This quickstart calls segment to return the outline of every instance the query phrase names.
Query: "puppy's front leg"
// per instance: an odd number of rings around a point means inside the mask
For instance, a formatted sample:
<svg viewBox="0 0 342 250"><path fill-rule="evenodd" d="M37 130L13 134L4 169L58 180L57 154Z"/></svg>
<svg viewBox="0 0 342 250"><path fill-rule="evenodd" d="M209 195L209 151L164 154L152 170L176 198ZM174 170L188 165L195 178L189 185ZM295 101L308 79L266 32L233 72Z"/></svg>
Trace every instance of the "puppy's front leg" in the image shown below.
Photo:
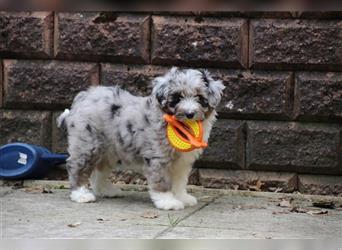
<svg viewBox="0 0 342 250"><path fill-rule="evenodd" d="M183 202L185 206L193 206L197 204L197 199L193 196L187 193L186 186L188 182L188 178L192 168L193 162L194 161L184 160L181 158L174 162L171 168L172 184L172 191L175 197L179 200Z"/></svg>
<svg viewBox="0 0 342 250"><path fill-rule="evenodd" d="M145 164L146 162L145 170L145 174L148 182L149 188L149 192L151 199L156 207L160 209L167 210L177 210L184 209L184 204L180 201L175 198L172 192L171 187L171 177L169 171L171 163L164 163L158 158L150 158L152 159L145 158Z"/></svg>

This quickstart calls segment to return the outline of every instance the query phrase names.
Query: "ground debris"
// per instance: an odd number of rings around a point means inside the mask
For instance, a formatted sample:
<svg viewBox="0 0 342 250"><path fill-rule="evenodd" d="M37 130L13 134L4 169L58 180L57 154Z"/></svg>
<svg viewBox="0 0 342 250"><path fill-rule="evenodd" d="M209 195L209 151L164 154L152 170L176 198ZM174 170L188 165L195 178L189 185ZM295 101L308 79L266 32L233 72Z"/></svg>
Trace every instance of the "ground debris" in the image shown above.
<svg viewBox="0 0 342 250"><path fill-rule="evenodd" d="M294 206L292 204L293 198L289 198L291 199L281 199L281 200L277 205L277 206L290 208Z"/></svg>
<svg viewBox="0 0 342 250"><path fill-rule="evenodd" d="M97 218L96 220L100 223L104 223L105 221L109 221L109 219Z"/></svg>
<svg viewBox="0 0 342 250"><path fill-rule="evenodd" d="M278 193L284 190L282 189L284 188L278 187L268 187L268 191L276 193Z"/></svg>
<svg viewBox="0 0 342 250"><path fill-rule="evenodd" d="M15 190L23 188L23 181L13 181L15 182L11 181L7 181L7 183L5 180L5 186L11 186L12 189Z"/></svg>
<svg viewBox="0 0 342 250"><path fill-rule="evenodd" d="M314 216L315 215L319 215L328 214L328 211L326 210L310 210L306 212L308 214Z"/></svg>
<svg viewBox="0 0 342 250"><path fill-rule="evenodd" d="M294 207L289 210L290 212L299 213L305 213L309 210L302 208L298 207Z"/></svg>
<svg viewBox="0 0 342 250"><path fill-rule="evenodd" d="M262 191L265 185L265 183L259 180L258 180L255 185L249 185L248 188L250 191Z"/></svg>
<svg viewBox="0 0 342 250"><path fill-rule="evenodd" d="M44 187L40 186L36 186L34 187L29 187L24 189L25 192L30 193L53 193L51 189Z"/></svg>
<svg viewBox="0 0 342 250"><path fill-rule="evenodd" d="M143 185L147 185L147 181L144 175L140 173L132 171L133 170L117 170L112 172L112 176L110 177L111 181L115 184L132 184Z"/></svg>
<svg viewBox="0 0 342 250"><path fill-rule="evenodd" d="M311 216L320 215L328 214L328 211L326 210L311 210L303 208L295 207L293 207L290 211L290 212L301 213L305 213L311 215Z"/></svg>
<svg viewBox="0 0 342 250"><path fill-rule="evenodd" d="M145 211L141 216L142 218L153 219L157 218L159 217L159 213L152 211Z"/></svg>
<svg viewBox="0 0 342 250"><path fill-rule="evenodd" d="M333 201L314 201L316 202L312 202L312 204L314 207L325 208L331 209L335 209L335 205Z"/></svg>
<svg viewBox="0 0 342 250"><path fill-rule="evenodd" d="M77 227L81 225L81 222L77 222L73 223L66 225L71 228L73 228Z"/></svg>

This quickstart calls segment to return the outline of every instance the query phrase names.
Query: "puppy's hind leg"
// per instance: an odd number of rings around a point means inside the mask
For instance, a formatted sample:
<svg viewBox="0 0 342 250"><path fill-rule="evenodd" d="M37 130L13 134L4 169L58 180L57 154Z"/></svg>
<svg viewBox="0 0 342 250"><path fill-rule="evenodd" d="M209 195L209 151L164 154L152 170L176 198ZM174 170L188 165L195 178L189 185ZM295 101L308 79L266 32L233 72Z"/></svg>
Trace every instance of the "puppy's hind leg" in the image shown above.
<svg viewBox="0 0 342 250"><path fill-rule="evenodd" d="M80 203L94 202L96 199L95 195L87 188L88 180L90 175L92 171L93 170L91 166L87 165L86 165L81 161L79 161L73 158L74 157L69 157L67 164L67 168L71 187L71 192L70 196L71 200Z"/></svg>
<svg viewBox="0 0 342 250"><path fill-rule="evenodd" d="M90 176L97 165L102 159L101 146L97 140L93 138L83 134L76 135L74 134L70 135L69 133L68 140L69 144L68 151L70 156L67 160L67 167L71 189L71 193L70 197L72 201L79 202L79 203L94 202L96 199L95 195L88 189L88 185Z"/></svg>
<svg viewBox="0 0 342 250"><path fill-rule="evenodd" d="M97 166L92 174L90 181L91 183L92 188L96 196L103 197L122 197L123 193L120 188L114 186L108 179L112 170L113 165L111 167L110 163L106 160L97 165Z"/></svg>

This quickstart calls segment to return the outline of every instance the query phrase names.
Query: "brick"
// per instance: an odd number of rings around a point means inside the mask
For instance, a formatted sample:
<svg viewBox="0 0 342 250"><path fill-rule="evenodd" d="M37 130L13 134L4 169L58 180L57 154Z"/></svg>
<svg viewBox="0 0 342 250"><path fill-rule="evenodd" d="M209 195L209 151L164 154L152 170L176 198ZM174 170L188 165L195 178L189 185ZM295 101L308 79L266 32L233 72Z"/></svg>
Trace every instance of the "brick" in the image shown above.
<svg viewBox="0 0 342 250"><path fill-rule="evenodd" d="M64 108L70 105L75 95L80 91L85 89L91 85L95 85L99 83L98 70L98 65L90 63L78 63L55 61L46 61L4 60L4 106L12 108L28 108L59 109Z"/></svg>
<svg viewBox="0 0 342 250"><path fill-rule="evenodd" d="M162 64L183 64L197 66L203 66L203 64L210 66L231 67L240 68L246 66L247 55L247 22L242 19L218 18L204 18L199 19L195 17L171 17L153 16L152 51L151 58L153 63Z"/></svg>
<svg viewBox="0 0 342 250"><path fill-rule="evenodd" d="M21 142L30 143L43 146L49 148L51 147L51 117L50 112L34 111L3 110L0 110L0 145L15 142Z"/></svg>
<svg viewBox="0 0 342 250"><path fill-rule="evenodd" d="M0 109L3 105L3 64L1 60L0 61Z"/></svg>
<svg viewBox="0 0 342 250"><path fill-rule="evenodd" d="M52 148L53 152L62 153L68 152L67 151L67 134L63 130L58 128L56 122L57 117L63 112L54 112L52 116Z"/></svg>
<svg viewBox="0 0 342 250"><path fill-rule="evenodd" d="M221 79L226 87L223 94L222 100L217 110L220 112L220 117L231 118L249 118L253 119L260 118L280 118L285 119L291 116L292 109L291 102L293 91L293 85L292 74L288 72L242 71L231 71L220 70L212 72L217 79Z"/></svg>
<svg viewBox="0 0 342 250"><path fill-rule="evenodd" d="M303 72L296 75L294 108L296 117L302 120L321 120L342 121L342 73L331 72L327 73L311 72Z"/></svg>
<svg viewBox="0 0 342 250"><path fill-rule="evenodd" d="M200 185L199 182L199 169L195 168L193 168L190 173L188 180L188 185Z"/></svg>
<svg viewBox="0 0 342 250"><path fill-rule="evenodd" d="M270 172L258 171L234 170L208 169L199 169L199 179L200 185L209 188L237 189L242 190L273 191L277 189L282 192L292 192L297 190L297 175L293 173Z"/></svg>
<svg viewBox="0 0 342 250"><path fill-rule="evenodd" d="M57 13L55 23L56 27L55 38L55 55L59 58L92 60L111 61L120 61L138 63L149 62L149 16L143 15L124 15L106 12L84 12L82 13Z"/></svg>
<svg viewBox="0 0 342 250"><path fill-rule="evenodd" d="M157 76L164 74L168 69L156 66L147 66L129 65L107 64L101 64L101 84L107 86L118 85L136 95L141 95L143 96L151 94L152 86L152 80Z"/></svg>
<svg viewBox="0 0 342 250"><path fill-rule="evenodd" d="M291 171L299 173L320 173L333 174L342 172L341 163L339 158L341 154L341 137L340 132L341 126L337 125L307 123L283 122L268 122L256 121L254 122L248 122L247 134L246 157L246 164L248 169L253 169L279 171Z"/></svg>
<svg viewBox="0 0 342 250"><path fill-rule="evenodd" d="M208 148L204 150L204 154L199 162L197 162L197 166L201 167L210 168L244 168L244 143L243 126L243 122L239 121L231 120L225 120L217 120L212 130L208 144Z"/></svg>
<svg viewBox="0 0 342 250"><path fill-rule="evenodd" d="M317 69L342 70L342 45L341 41L342 21L334 20L288 20L263 19L251 21L250 30L250 64L253 68L292 69Z"/></svg>
<svg viewBox="0 0 342 250"><path fill-rule="evenodd" d="M0 12L0 57L14 57L12 56L25 57L46 58L52 56L53 48L52 36L53 34L53 16L52 12Z"/></svg>
<svg viewBox="0 0 342 250"><path fill-rule="evenodd" d="M342 176L338 176L318 175L299 175L298 180L299 192L307 194L322 195L335 195L342 196Z"/></svg>

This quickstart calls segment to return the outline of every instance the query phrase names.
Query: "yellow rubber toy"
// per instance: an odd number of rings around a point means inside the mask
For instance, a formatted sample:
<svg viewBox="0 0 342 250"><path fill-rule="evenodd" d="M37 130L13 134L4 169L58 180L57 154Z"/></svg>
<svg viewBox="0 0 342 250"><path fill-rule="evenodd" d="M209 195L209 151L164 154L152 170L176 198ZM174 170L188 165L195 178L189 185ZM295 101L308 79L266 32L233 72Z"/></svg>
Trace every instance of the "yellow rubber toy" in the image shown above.
<svg viewBox="0 0 342 250"><path fill-rule="evenodd" d="M165 114L163 119L168 123L166 132L169 142L177 151L184 152L188 152L193 150L197 148L204 148L208 146L207 142L203 142L203 133L202 122L193 120L186 120L183 122L179 121L173 116Z"/></svg>

